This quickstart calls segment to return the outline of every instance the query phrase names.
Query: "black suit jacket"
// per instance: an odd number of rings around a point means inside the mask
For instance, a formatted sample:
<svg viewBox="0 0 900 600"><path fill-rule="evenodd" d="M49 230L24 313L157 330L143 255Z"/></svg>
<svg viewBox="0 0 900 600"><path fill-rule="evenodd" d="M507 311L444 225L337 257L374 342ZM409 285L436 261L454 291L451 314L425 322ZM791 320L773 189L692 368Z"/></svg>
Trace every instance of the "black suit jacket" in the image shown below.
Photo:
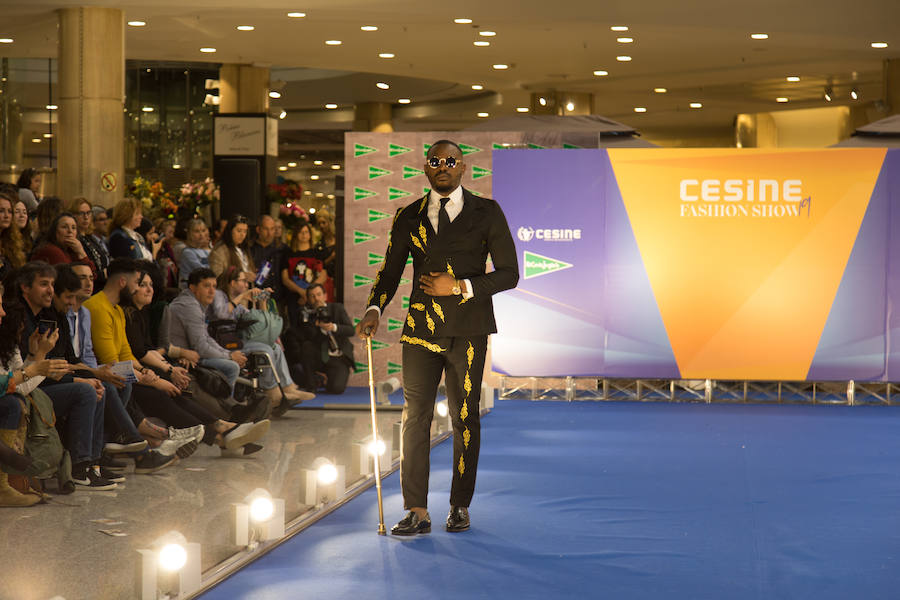
<svg viewBox="0 0 900 600"><path fill-rule="evenodd" d="M433 344L442 347L440 340L451 337L485 335L497 332L492 301L493 294L516 287L519 275L515 246L505 217L498 203L491 199L479 197L464 189L462 210L445 231L436 234L427 215L428 195L399 210L394 220L385 260L370 293L367 306L376 306L383 310L395 294L409 255L413 257L414 277L409 309L400 342L420 345ZM469 279L475 296L467 300L459 296L431 297L418 287L419 276L429 272L449 272L458 280ZM487 274L485 265L489 253L495 270Z"/></svg>
<svg viewBox="0 0 900 600"><path fill-rule="evenodd" d="M327 362L328 342L327 338L313 322L305 324L301 324L295 329L286 329L282 336L282 341L285 346L285 352L293 362L300 362L302 354L299 345L306 340L316 343L322 353L323 361ZM337 325L337 330L332 334L342 353L342 357L348 362L349 366L355 370L354 348L351 339L355 334L355 329L343 303L326 303L325 309L332 322Z"/></svg>

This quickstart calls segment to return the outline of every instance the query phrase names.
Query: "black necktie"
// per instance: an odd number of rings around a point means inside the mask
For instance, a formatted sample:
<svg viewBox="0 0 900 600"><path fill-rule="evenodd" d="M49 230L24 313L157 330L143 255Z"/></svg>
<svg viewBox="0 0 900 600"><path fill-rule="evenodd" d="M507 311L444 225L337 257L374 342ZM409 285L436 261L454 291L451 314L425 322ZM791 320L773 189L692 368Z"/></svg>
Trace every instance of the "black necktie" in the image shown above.
<svg viewBox="0 0 900 600"><path fill-rule="evenodd" d="M450 222L449 215L446 209L446 205L450 200L450 198L441 198L440 200L441 206L439 211L438 220L438 229L437 233L440 234L446 232L448 226L449 228Z"/></svg>

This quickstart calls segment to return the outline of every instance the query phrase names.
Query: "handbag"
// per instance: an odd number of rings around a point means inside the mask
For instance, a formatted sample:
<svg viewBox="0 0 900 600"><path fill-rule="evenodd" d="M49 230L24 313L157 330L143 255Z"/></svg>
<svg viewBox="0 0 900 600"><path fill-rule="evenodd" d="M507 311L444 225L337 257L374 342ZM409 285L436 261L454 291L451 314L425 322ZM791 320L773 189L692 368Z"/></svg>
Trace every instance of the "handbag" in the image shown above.
<svg viewBox="0 0 900 600"><path fill-rule="evenodd" d="M242 326L245 322L254 321L241 329L241 334L244 341L258 342L272 347L280 336L285 322L278 311L277 305L274 299L270 298L266 302L264 309L254 308L243 314L239 321Z"/></svg>
<svg viewBox="0 0 900 600"><path fill-rule="evenodd" d="M207 393L216 398L229 398L231 395L231 387L227 379L223 373L214 368L197 365L191 368L190 373L194 378L198 386Z"/></svg>

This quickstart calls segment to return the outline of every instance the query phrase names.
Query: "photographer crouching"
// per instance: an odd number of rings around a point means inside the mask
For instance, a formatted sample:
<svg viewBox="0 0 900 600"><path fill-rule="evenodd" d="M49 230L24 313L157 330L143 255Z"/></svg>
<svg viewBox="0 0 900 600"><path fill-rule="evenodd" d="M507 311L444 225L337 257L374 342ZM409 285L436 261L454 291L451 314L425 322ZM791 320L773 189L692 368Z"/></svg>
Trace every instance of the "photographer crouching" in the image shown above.
<svg viewBox="0 0 900 600"><path fill-rule="evenodd" d="M322 285L315 283L307 288L307 304L300 308L297 328L286 329L283 340L290 363L300 362L304 373L295 378L300 386L308 391L315 392L322 386L328 394L340 394L345 391L351 368L355 369L352 344L350 339L356 332L342 303L326 303L326 293Z"/></svg>

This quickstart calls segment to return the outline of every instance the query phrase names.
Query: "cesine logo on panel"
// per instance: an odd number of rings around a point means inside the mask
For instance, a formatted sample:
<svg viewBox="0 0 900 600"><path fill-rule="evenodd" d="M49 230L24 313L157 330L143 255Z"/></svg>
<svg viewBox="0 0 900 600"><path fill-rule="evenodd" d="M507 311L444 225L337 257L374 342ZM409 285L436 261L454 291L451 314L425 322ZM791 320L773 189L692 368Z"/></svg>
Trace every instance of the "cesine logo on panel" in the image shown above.
<svg viewBox="0 0 900 600"><path fill-rule="evenodd" d="M523 226L518 228L517 233L518 238L524 242L529 242L533 240L556 242L568 242L580 240L582 236L582 229L535 229L529 226Z"/></svg>

